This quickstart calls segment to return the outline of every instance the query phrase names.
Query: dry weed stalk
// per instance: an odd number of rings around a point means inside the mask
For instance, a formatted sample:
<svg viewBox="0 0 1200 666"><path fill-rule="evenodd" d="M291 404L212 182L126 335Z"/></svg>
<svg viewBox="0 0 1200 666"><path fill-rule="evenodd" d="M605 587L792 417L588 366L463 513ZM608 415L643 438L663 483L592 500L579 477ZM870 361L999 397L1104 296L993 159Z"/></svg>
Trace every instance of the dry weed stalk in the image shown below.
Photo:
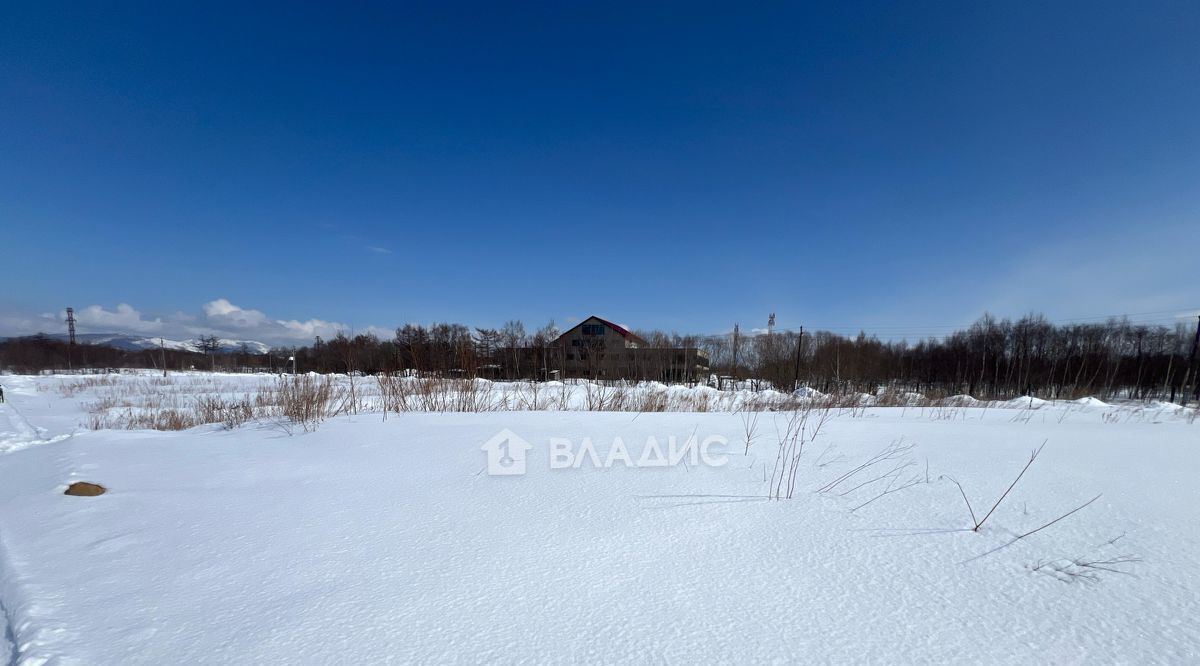
<svg viewBox="0 0 1200 666"><path fill-rule="evenodd" d="M903 438L893 442L860 465L846 472L818 489L819 494L831 492L843 483L865 471L883 463L903 460L914 447L914 444L905 444ZM884 478L880 476L876 480Z"/></svg>
<svg viewBox="0 0 1200 666"><path fill-rule="evenodd" d="M947 475L945 477L955 484L959 490L972 518L973 526L972 531L978 532L981 527L995 511L1016 485L1040 454L1047 441L1043 441L1042 445L1031 452L1030 458L1017 476L1010 485L994 504L985 516L981 519L976 519L976 515L970 502L961 484L955 479Z"/></svg>
<svg viewBox="0 0 1200 666"><path fill-rule="evenodd" d="M778 420L775 422L778 442L777 455L772 471L768 495L772 499L790 499L794 496L800 463L806 445L816 439L831 414L829 408L808 408L788 412L784 422L784 428L780 432Z"/></svg>

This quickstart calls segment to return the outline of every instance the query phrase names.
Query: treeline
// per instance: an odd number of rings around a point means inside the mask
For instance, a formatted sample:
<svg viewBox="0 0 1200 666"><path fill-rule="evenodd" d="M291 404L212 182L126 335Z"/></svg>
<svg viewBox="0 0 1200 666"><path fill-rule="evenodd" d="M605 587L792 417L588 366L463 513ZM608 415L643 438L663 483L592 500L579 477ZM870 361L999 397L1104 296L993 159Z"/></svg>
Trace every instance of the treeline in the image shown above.
<svg viewBox="0 0 1200 666"><path fill-rule="evenodd" d="M624 379L674 381L686 376L693 383L708 381L708 373L683 373L680 368L684 361L682 349L695 350L701 339L697 336L682 336L653 331L642 334L647 344L630 360L631 350L595 348L588 364L570 364L567 355L581 352L578 348L567 349L557 343L560 332L553 322L528 332L522 322L513 320L498 328L473 328L454 323L437 323L430 326L408 325L398 328L390 341L371 335L347 336L340 334L329 340L317 339L313 345L295 349L293 354L300 369L308 368L318 372L401 372L419 375L516 380L541 380L582 376L612 380ZM623 367L628 374L616 372Z"/></svg>
<svg viewBox="0 0 1200 666"><path fill-rule="evenodd" d="M828 332L694 336L653 330L636 332L652 348L667 350L698 349L706 358L707 371L688 376L695 381L726 384L717 378L758 379L783 390L801 384L828 394L874 393L882 389L919 392L929 397L966 394L982 399L1005 399L1028 394L1053 400L1084 397L1181 400L1184 393L1196 399L1200 390L1196 329L1184 322L1172 327L1139 325L1120 318L1101 323L1054 325L1038 314L1010 321L986 315L966 329L938 339L919 341L882 341L863 332L853 338ZM401 372L431 376L539 379L562 376L564 350L555 344L560 332L553 322L530 332L517 320L498 328L472 328L462 324L404 325L389 340L373 335L344 335L294 348L277 347L266 354L250 354L246 349L231 353L208 348L202 353L167 350L165 358L168 369L196 369L360 373ZM161 367L164 355L158 350L130 352L98 346L70 345L41 336L0 342L0 366L18 372L87 367ZM637 378L671 377L666 354L661 368L640 367Z"/></svg>
<svg viewBox="0 0 1200 666"><path fill-rule="evenodd" d="M820 331L802 336L792 333L752 337L736 351L729 335L707 340L714 367L734 375L763 378L778 386L789 386L795 381L826 393L875 392L881 388L922 393L928 396L966 394L982 399L1006 399L1029 394L1048 399L1070 399L1084 397L1180 400L1185 390L1194 400L1200 395L1195 347L1200 336L1193 325L1180 323L1173 327L1137 325L1120 318L1101 323L1054 325L1038 314L1011 321L986 315L969 327L942 338L916 342L885 342L865 334L847 337Z"/></svg>
<svg viewBox="0 0 1200 666"><path fill-rule="evenodd" d="M35 335L0 341L0 368L14 372L30 374L48 370L98 370L128 368L152 368L161 369L164 360L169 368L178 370L194 367L206 368L211 365L203 354L178 350L152 350L130 351L107 346L80 344L75 345L43 335Z"/></svg>
<svg viewBox="0 0 1200 666"><path fill-rule="evenodd" d="M255 354L245 347L231 352L220 352L215 345L201 344L202 351L151 348L143 350L127 350L100 344L81 344L71 345L66 341L40 334L0 340L0 369L18 373L32 374L47 371L97 372L116 369L137 369L200 370L282 371L292 368L287 359L290 352L280 349L268 354Z"/></svg>
<svg viewBox="0 0 1200 666"><path fill-rule="evenodd" d="M294 356L299 371L377 374L381 372L405 372L434 376L487 377L501 379L534 379L546 365L540 352L548 353L558 333L553 323L528 334L521 322L510 321L501 329L473 328L457 323L436 323L430 326L408 325L397 328L393 338L386 340L371 334L347 335L340 333L330 339L316 338L312 345L291 349L283 348L273 349L270 353L283 357Z"/></svg>

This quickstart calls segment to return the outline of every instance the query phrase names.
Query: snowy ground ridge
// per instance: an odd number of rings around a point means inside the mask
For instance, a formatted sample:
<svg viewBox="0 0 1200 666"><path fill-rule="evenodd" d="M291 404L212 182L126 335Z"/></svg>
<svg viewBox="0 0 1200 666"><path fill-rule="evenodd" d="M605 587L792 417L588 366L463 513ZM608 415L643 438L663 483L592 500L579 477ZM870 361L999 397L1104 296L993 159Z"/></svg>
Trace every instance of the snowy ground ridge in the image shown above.
<svg viewBox="0 0 1200 666"><path fill-rule="evenodd" d="M10 404L0 404L0 452L22 448L39 439L39 433L16 409L14 405Z"/></svg>
<svg viewBox="0 0 1200 666"><path fill-rule="evenodd" d="M71 433L65 433L52 437L46 437L46 431L31 424L16 408L11 402L0 404L0 455L39 445L61 441L70 437Z"/></svg>
<svg viewBox="0 0 1200 666"><path fill-rule="evenodd" d="M0 665L218 663L406 663L581 661L759 663L1195 663L1200 650L1200 627L1186 618L1200 587L1200 521L1187 493L1200 469L1191 407L1100 405L1091 400L1045 404L1026 396L1009 411L934 407L837 409L799 463L795 498L771 502L764 489L794 412L532 412L353 414L328 419L315 431L286 433L263 424L166 432L80 429L96 390L62 391L59 378L4 377L19 412L0 404L0 443L21 445L0 456L0 613ZM555 438L593 442L603 460L620 438L636 460L644 442L691 434L724 436L732 449L729 465L641 468L633 465L553 467ZM487 442L506 431L529 443L528 468L520 477L487 475ZM163 388L165 408L217 391L239 400L256 379L239 386L196 381ZM871 460L912 442L916 446L875 481L835 484ZM70 498L61 492L72 479L101 482L110 490L102 498ZM1044 455L1011 487L1032 449L1048 440ZM1102 583L1074 570L1098 564ZM1065 512L1102 493L1085 511ZM976 532L980 509L992 517ZM1030 537L996 550L1021 532Z"/></svg>
<svg viewBox="0 0 1200 666"><path fill-rule="evenodd" d="M36 626L36 624L23 622L21 610L22 605L20 600L29 598L21 588L17 571L3 532L0 532L0 622L3 626L0 632L0 659L9 666L16 666L23 663L22 646L30 644L31 637L22 635L20 628L24 626ZM0 455L13 453L31 447L63 441L70 438L71 434L62 434L46 438L47 431L32 424L16 407L11 400L0 405ZM35 659L34 663L43 663Z"/></svg>
<svg viewBox="0 0 1200 666"><path fill-rule="evenodd" d="M54 642L42 640L46 635L64 635L64 628L37 616L41 609L36 600L39 596L30 589L28 573L21 570L25 561L18 561L14 556L4 532L0 530L0 624L4 624L0 636L0 661L8 666L26 666L53 663L53 653L39 651L45 644ZM72 435L61 435L54 437L24 442L26 448L69 440ZM10 454L18 449L10 449Z"/></svg>
<svg viewBox="0 0 1200 666"><path fill-rule="evenodd" d="M5 600L10 582L8 571L8 557L2 534L0 534L0 626L0 658L6 659L4 663L14 666L19 659L18 644L13 629L14 623ZM36 432L23 417L19 415L11 404L1 404L0 409L0 452L8 452L25 446L28 441L36 438Z"/></svg>
<svg viewBox="0 0 1200 666"><path fill-rule="evenodd" d="M0 632L0 658L5 659L8 666L16 666L20 660L19 642L15 634L16 623L9 610L5 598L9 596L9 588L15 586L8 572L8 554L4 545L3 536L0 534L0 624L3 628Z"/></svg>

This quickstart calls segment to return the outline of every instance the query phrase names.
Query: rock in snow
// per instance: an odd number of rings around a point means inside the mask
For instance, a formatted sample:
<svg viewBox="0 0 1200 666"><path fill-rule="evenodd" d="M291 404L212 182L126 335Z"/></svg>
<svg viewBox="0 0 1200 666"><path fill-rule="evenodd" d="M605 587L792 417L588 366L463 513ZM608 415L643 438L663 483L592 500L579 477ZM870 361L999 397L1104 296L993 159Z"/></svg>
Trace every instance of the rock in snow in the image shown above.
<svg viewBox="0 0 1200 666"><path fill-rule="evenodd" d="M70 484L64 492L64 495L86 497L92 497L104 494L106 490L103 486L87 482L75 482Z"/></svg>

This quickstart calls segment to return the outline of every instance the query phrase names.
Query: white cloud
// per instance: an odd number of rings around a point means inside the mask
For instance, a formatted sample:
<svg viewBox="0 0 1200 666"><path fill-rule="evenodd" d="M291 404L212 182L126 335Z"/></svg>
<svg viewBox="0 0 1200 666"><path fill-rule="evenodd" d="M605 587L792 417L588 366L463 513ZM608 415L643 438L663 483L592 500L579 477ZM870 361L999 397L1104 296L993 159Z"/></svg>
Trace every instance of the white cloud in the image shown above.
<svg viewBox="0 0 1200 666"><path fill-rule="evenodd" d="M283 327L292 337L310 339L318 335L328 337L335 334L339 331L349 331L349 327L335 322L329 322L317 319L311 319L303 322L295 320L281 320L274 323Z"/></svg>
<svg viewBox="0 0 1200 666"><path fill-rule="evenodd" d="M144 319L139 311L127 304L121 303L116 306L115 310L106 310L103 306L93 305L86 307L75 312L77 327L80 332L108 332L117 331L133 333L151 333L160 332L163 328L162 318ZM65 318L65 310L62 316Z"/></svg>
<svg viewBox="0 0 1200 666"><path fill-rule="evenodd" d="M307 343L312 341L316 336L331 337L340 331L349 331L350 327L346 324L318 319L310 319L306 321L273 319L261 311L239 307L223 297L209 302L203 306L205 321L196 327L203 328L205 323L211 329L228 333L232 336L245 337L271 342Z"/></svg>
<svg viewBox="0 0 1200 666"><path fill-rule="evenodd" d="M256 329L262 327L270 322L269 318L262 312L250 309L244 309L233 304L226 299L221 298L206 303L203 307L204 313L210 323L227 329L238 330Z"/></svg>
<svg viewBox="0 0 1200 666"><path fill-rule="evenodd" d="M51 313L41 313L36 315L13 314L0 316L0 336L15 335L20 335L38 332L56 332L60 329L66 330L63 318Z"/></svg>
<svg viewBox="0 0 1200 666"><path fill-rule="evenodd" d="M367 246L366 249L374 253L383 254L393 254L392 250L384 247L374 246Z"/></svg>
<svg viewBox="0 0 1200 666"><path fill-rule="evenodd" d="M311 344L315 337L331 338L339 332L350 334L369 333L385 338L391 337L393 330L375 326L355 329L344 323L314 318L305 320L272 318L262 311L237 305L225 298L218 298L203 304L198 315L178 311L162 317L149 317L130 305L122 303L111 309L101 305L92 305L75 311L78 332L83 333L106 333L159 336L176 340L192 339L201 335L215 335L225 339L258 341L281 346ZM0 317L0 335L26 335L39 332L66 333L65 310L57 313L7 313Z"/></svg>

